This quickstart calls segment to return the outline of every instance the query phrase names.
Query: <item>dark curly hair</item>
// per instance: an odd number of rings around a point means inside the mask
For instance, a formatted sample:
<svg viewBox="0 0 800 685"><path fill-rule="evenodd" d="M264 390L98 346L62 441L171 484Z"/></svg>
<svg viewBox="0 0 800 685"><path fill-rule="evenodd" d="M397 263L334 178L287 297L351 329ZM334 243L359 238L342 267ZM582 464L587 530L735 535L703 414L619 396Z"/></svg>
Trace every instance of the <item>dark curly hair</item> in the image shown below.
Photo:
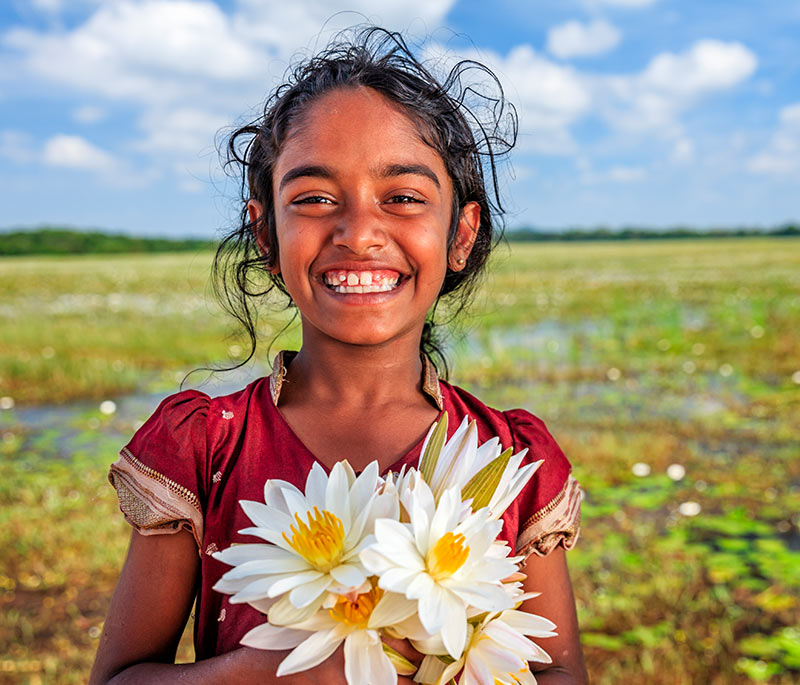
<svg viewBox="0 0 800 685"><path fill-rule="evenodd" d="M492 249L502 235L502 207L498 190L497 159L512 148L518 131L515 107L506 101L499 80L486 66L471 60L458 61L441 84L411 51L401 35L376 27L361 27L339 35L323 51L292 69L285 82L274 90L265 103L262 116L232 132L226 142L224 167L239 179L242 204L239 226L222 239L213 262L213 287L224 308L241 323L250 341L250 353L240 366L254 356L256 345L257 302L276 289L287 297L286 308L294 306L281 276L268 270L276 261L278 250L273 202L272 172L288 133L313 101L338 87L370 87L398 105L413 120L423 141L439 153L450 176L454 190L448 248L454 239L461 210L470 201L480 205L480 229L463 271L447 270L437 301L427 319L420 344L421 351L431 357L444 377L447 373L447 363L434 332L436 308L442 297L448 296L450 318L466 308ZM250 222L247 203L251 198L260 202L264 209L259 226ZM266 254L256 242L255 232L265 232Z"/></svg>

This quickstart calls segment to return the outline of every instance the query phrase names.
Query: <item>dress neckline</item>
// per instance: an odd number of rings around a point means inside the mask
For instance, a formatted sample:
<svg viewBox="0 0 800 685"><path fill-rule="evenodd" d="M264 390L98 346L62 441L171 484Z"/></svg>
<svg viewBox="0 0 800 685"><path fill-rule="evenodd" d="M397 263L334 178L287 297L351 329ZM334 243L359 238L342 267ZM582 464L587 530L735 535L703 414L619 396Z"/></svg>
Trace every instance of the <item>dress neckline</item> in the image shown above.
<svg viewBox="0 0 800 685"><path fill-rule="evenodd" d="M270 377L271 409L279 421L294 441L312 462L320 465L329 474L332 467L327 466L304 442L297 434L278 407L277 401L286 371L286 367L296 352L281 351L276 358L273 368L273 373ZM442 387L439 381L432 363L423 355L423 392L436 402L439 412L433 423L440 421L446 411L452 416L453 412L446 394L442 391ZM381 475L398 470L418 458L428 430L425 435L406 452L393 462L380 470ZM431 369L433 369L433 377L436 386L431 385Z"/></svg>
<svg viewBox="0 0 800 685"><path fill-rule="evenodd" d="M277 407L288 367L297 352L290 350L282 350L275 356L272 367L272 371L269 377L269 389L273 405ZM436 367L427 355L421 353L422 368L422 390L435 404L441 412L444 408L443 398Z"/></svg>

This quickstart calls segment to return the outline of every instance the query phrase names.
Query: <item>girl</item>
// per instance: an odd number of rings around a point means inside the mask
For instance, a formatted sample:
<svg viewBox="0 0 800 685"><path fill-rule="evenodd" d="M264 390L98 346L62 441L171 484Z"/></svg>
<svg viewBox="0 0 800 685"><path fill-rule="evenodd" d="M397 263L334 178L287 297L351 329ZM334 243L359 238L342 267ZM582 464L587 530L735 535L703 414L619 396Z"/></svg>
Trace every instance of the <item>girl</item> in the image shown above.
<svg viewBox="0 0 800 685"><path fill-rule="evenodd" d="M433 311L442 296L452 295L462 307L493 246L500 202L491 203L482 172L487 167L497 199L494 163L504 111L502 95L490 101L490 122L482 121L463 102L472 89L461 84L469 68L489 71L473 63L460 63L440 85L411 54L399 36L372 27L352 41L337 43L298 68L268 101L262 118L234 132L229 145L231 160L242 168L244 209L240 228L221 244L216 263L218 274L234 276L223 288L224 300L256 340L251 298L266 294L252 285L262 273L300 310L302 349L278 354L272 374L231 395L212 399L199 391L187 390L165 400L124 449L109 473L124 514L135 530L104 629L90 683L270 683L284 654L239 647L241 636L266 618L247 604L230 604L227 597L211 589L228 567L211 557L214 552L251 539L235 532L250 524L237 502L261 499L265 480L277 477L301 486L315 461L328 468L345 457L357 472L376 458L383 472L416 462L428 426L447 410L451 434L466 414L477 420L481 442L497 434L504 446L529 447L528 460L546 460L504 516L503 538L527 559L525 589L542 593L522 607L554 620L560 634L544 643L554 662L536 674L539 683L585 682L575 609L564 553L578 537L579 492L565 457L540 421L523 410L499 412L439 378L429 355L438 352L431 336ZM280 679L287 683L344 683L341 651L312 670ZM174 652L194 602L196 664L174 665ZM417 664L421 658L408 644L397 646ZM511 131L516 132L514 111L510 112Z"/></svg>

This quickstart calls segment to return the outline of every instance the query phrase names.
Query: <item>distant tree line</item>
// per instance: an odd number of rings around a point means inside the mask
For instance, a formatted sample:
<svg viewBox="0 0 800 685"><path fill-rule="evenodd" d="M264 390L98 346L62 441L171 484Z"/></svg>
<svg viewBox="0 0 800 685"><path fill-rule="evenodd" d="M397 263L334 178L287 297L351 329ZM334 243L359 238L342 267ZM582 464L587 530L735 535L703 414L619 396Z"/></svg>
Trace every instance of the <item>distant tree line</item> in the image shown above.
<svg viewBox="0 0 800 685"><path fill-rule="evenodd" d="M666 229L626 228L621 229L601 228L584 229L580 228L551 231L529 228L508 229L505 234L508 240L514 242L559 241L643 240L686 239L737 237L794 236L800 236L800 224L787 224L773 229L743 228L717 228L704 230L686 227L678 227Z"/></svg>
<svg viewBox="0 0 800 685"><path fill-rule="evenodd" d="M145 237L139 237L122 234L105 233L100 231L83 231L71 229L46 227L30 230L14 230L0 233L0 256L34 255L105 254L124 253L142 253L209 250L215 247L214 241L193 238L181 239Z"/></svg>
<svg viewBox="0 0 800 685"><path fill-rule="evenodd" d="M83 231L65 228L44 227L35 229L13 229L0 233L0 256L92 254L143 253L211 250L216 248L216 241L196 238L169 238L139 237L122 234L105 233L101 231ZM769 230L746 228L700 230L682 227L661 230L634 228L612 229L608 228L556 230L552 231L530 228L508 229L505 234L510 242L558 241L644 240L657 239L685 239L760 236L800 236L800 226L792 223Z"/></svg>

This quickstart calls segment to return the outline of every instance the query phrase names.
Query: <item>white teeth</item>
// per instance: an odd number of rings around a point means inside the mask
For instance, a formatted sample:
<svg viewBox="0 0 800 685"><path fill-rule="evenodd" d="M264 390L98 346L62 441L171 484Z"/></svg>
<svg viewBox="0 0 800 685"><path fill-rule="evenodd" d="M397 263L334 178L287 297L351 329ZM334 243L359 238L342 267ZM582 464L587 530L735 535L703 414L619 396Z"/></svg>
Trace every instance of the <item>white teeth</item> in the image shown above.
<svg viewBox="0 0 800 685"><path fill-rule="evenodd" d="M342 285L336 286L332 286L332 288L335 292L345 294L351 294L358 293L363 294L370 293L387 292L393 290L396 286L396 284L392 284L384 283L384 284L368 286L346 286Z"/></svg>
<svg viewBox="0 0 800 685"><path fill-rule="evenodd" d="M339 293L362 293L387 292L397 287L399 276L388 276L384 273L377 275L371 271L341 271L337 270L328 272L324 276L324 282L335 291Z"/></svg>

